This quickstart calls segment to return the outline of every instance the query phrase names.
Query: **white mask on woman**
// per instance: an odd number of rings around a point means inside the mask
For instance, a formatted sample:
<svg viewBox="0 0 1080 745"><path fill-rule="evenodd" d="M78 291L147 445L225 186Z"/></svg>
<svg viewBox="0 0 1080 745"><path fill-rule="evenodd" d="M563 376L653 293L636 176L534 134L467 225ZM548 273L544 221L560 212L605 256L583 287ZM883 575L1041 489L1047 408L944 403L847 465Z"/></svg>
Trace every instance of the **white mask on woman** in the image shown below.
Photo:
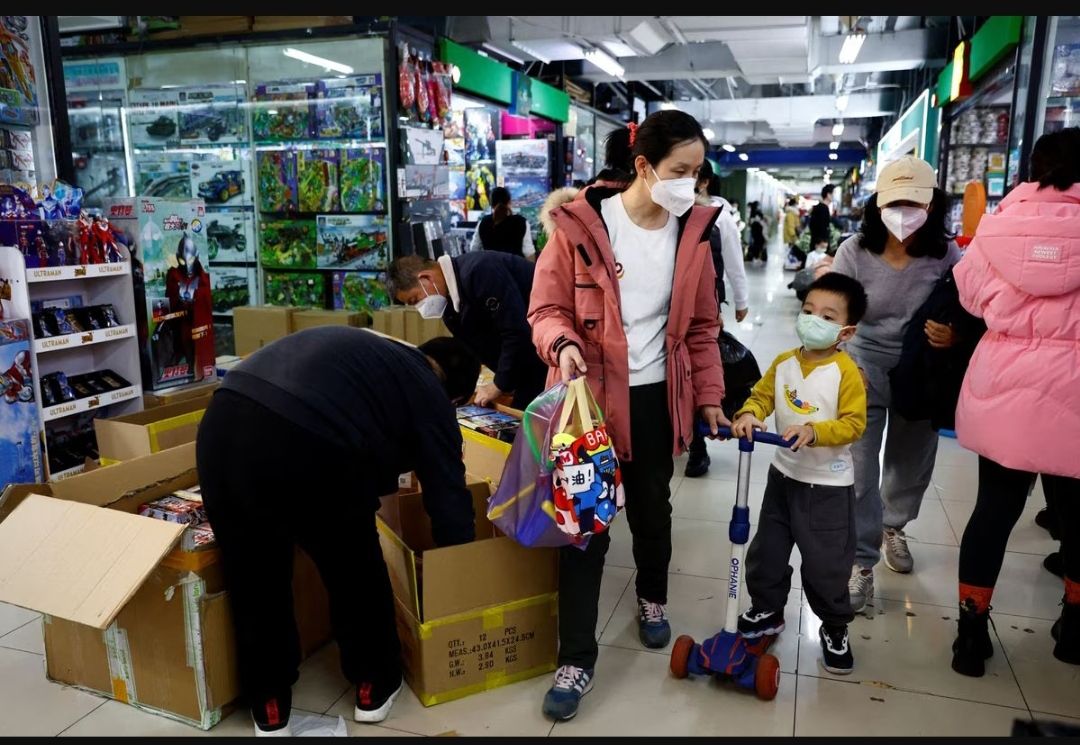
<svg viewBox="0 0 1080 745"><path fill-rule="evenodd" d="M650 187L646 181L652 200L658 205L678 217L686 213L695 204L695 195L696 179L692 177L661 180L654 170L650 165L650 170L657 179L656 183Z"/></svg>
<svg viewBox="0 0 1080 745"><path fill-rule="evenodd" d="M912 206L889 206L881 209L881 218L886 227L898 240L903 241L914 233L924 225L928 217L928 211L922 207Z"/></svg>

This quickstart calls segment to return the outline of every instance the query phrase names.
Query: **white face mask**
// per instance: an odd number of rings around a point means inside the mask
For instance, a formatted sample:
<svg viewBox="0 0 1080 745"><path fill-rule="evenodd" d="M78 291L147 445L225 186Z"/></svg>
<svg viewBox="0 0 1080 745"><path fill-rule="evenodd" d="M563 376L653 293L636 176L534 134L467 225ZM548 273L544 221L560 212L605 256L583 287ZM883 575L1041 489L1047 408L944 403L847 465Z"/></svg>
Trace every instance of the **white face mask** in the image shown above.
<svg viewBox="0 0 1080 745"><path fill-rule="evenodd" d="M439 294L429 294L423 284L423 280L421 280L420 285L425 294L424 298L415 305L422 318L427 320L442 319L447 305L447 298Z"/></svg>
<svg viewBox="0 0 1080 745"><path fill-rule="evenodd" d="M654 185L648 186L652 200L658 205L676 216L684 215L695 203L696 190L696 179L691 177L661 180L653 168L649 167L657 181Z"/></svg>
<svg viewBox="0 0 1080 745"><path fill-rule="evenodd" d="M891 206L880 209L882 220L886 227L898 240L903 241L924 225L928 217L928 211L918 206Z"/></svg>

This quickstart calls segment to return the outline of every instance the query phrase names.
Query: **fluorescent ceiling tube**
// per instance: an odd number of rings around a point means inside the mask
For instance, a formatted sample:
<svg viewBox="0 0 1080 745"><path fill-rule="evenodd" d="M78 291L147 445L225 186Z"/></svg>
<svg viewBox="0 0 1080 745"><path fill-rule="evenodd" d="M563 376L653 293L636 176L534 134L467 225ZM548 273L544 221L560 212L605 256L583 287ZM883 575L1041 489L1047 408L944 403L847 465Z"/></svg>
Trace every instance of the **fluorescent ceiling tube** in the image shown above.
<svg viewBox="0 0 1080 745"><path fill-rule="evenodd" d="M849 100L849 94L843 93L836 97L835 103L837 110L842 112L846 110Z"/></svg>
<svg viewBox="0 0 1080 745"><path fill-rule="evenodd" d="M838 122L833 125L832 134L834 137L838 137L842 135L844 131L845 126L843 122Z"/></svg>
<svg viewBox="0 0 1080 745"><path fill-rule="evenodd" d="M296 48L288 47L283 50L283 54L288 57L327 69L347 75L351 74L355 71L353 67L305 52Z"/></svg>
<svg viewBox="0 0 1080 745"><path fill-rule="evenodd" d="M589 62L613 77L622 78L625 74L625 69L617 60L601 50L593 48L585 51L584 57Z"/></svg>
<svg viewBox="0 0 1080 745"><path fill-rule="evenodd" d="M847 35L843 43L839 56L839 62L842 64L850 64L854 63L866 38L866 34L861 32L855 32Z"/></svg>
<svg viewBox="0 0 1080 745"><path fill-rule="evenodd" d="M734 145L726 143L722 145L722 149L728 152L735 152L737 148Z"/></svg>
<svg viewBox="0 0 1080 745"><path fill-rule="evenodd" d="M535 59L546 65L551 65L551 59L537 51L525 43L515 40L510 40L511 45L524 52Z"/></svg>

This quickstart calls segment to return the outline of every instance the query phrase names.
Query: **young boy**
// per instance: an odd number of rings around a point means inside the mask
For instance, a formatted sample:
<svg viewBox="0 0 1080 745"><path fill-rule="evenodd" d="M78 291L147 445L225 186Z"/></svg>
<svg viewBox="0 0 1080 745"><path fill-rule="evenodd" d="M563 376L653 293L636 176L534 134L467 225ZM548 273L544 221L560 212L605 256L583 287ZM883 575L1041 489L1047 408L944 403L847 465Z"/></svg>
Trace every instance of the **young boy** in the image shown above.
<svg viewBox="0 0 1080 745"><path fill-rule="evenodd" d="M754 429L766 430L765 419L775 411L777 431L794 443L791 449L777 448L769 474L757 532L746 557L747 585L753 605L739 618L739 631L749 639L778 634L785 628L783 615L793 571L788 562L793 544L798 546L802 557L801 580L812 610L821 620L820 638L824 669L836 674L850 674L854 661L848 642L847 624L853 619L848 592L848 578L855 550L853 466L850 445L861 437L866 425L866 394L861 374L853 359L836 347L854 336L856 326L867 309L867 296L860 282L845 275L830 272L812 283L795 327L803 346L779 356L754 388L749 401L737 412L731 432L737 437L749 437Z"/></svg>

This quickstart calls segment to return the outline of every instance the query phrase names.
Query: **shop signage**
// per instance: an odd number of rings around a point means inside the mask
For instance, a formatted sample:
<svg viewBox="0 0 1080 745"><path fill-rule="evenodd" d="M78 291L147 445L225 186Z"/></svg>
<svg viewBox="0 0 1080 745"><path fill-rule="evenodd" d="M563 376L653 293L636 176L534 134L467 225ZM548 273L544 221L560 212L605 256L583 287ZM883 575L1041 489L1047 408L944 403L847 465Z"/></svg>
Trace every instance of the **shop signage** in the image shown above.
<svg viewBox="0 0 1080 745"><path fill-rule="evenodd" d="M122 90L126 88L127 82L124 59L120 57L91 60L70 60L63 63L65 89L67 93L88 91L107 90Z"/></svg>

